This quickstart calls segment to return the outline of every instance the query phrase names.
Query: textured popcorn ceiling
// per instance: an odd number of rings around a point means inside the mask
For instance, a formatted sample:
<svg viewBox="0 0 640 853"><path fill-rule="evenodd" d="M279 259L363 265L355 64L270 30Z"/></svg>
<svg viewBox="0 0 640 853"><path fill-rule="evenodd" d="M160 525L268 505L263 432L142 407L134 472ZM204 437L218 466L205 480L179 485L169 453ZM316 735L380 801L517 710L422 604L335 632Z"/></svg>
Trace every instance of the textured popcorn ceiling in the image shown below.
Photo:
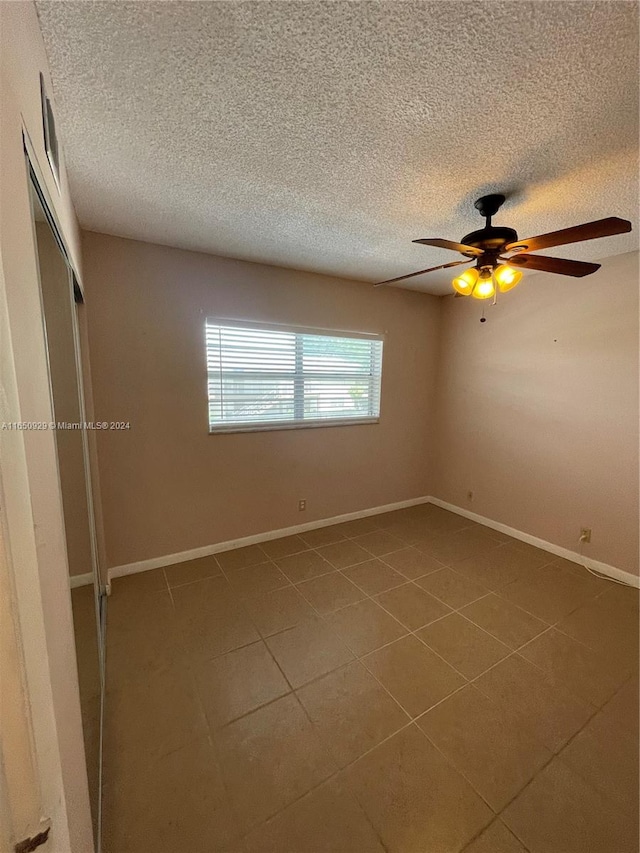
<svg viewBox="0 0 640 853"><path fill-rule="evenodd" d="M638 6L629 2L345 2L69 2L37 2L53 78L59 125L78 215L85 228L222 255L373 281L456 259L452 252L411 245L412 238L435 236L457 239L482 224L472 201L486 191L502 191L510 197L494 223L511 225L524 237L610 215L632 219L635 233L549 252L581 259L600 258L637 248L638 152ZM407 286L437 293L449 292L450 272L411 280Z"/></svg>

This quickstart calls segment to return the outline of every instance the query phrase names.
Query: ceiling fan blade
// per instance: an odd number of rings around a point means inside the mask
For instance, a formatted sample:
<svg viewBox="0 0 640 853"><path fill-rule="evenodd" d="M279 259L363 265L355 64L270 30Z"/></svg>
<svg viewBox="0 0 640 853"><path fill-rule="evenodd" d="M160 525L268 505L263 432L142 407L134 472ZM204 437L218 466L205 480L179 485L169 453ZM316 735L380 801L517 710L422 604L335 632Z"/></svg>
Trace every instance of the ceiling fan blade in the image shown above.
<svg viewBox="0 0 640 853"><path fill-rule="evenodd" d="M504 260L510 265L523 267L534 270L543 271L575 277L582 277L593 273L600 268L599 264L550 257L525 254L519 254Z"/></svg>
<svg viewBox="0 0 640 853"><path fill-rule="evenodd" d="M482 254L482 250L475 247L444 239L438 238L424 238L413 240L412 242L436 247L448 249L465 254L471 254L475 256Z"/></svg>
<svg viewBox="0 0 640 853"><path fill-rule="evenodd" d="M417 271L410 274L401 276L388 280L376 283L372 286L377 287L393 283L410 278L443 269L463 264L467 264L471 262L471 258L467 260L463 260L446 263L435 267Z"/></svg>
<svg viewBox="0 0 640 853"><path fill-rule="evenodd" d="M529 238L515 241L506 245L503 251L512 251L517 248L527 251L536 251L542 249L624 233L631 231L632 226L630 222L616 217L610 217L603 219Z"/></svg>

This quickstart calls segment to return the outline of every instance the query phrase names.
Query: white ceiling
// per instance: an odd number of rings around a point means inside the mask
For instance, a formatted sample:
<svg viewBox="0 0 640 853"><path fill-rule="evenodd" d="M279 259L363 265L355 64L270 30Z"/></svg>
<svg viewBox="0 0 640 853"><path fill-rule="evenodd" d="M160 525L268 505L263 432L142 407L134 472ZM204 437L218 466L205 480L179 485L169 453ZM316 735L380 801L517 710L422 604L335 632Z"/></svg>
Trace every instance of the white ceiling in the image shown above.
<svg viewBox="0 0 640 853"><path fill-rule="evenodd" d="M503 191L509 198L493 224L508 224L524 237L610 215L632 219L635 233L551 252L588 261L637 248L638 156L638 5L628 2L396 2L92 2L36 2L52 72L60 129L77 213L84 228L239 258L373 281L456 259L456 254L411 244L413 238L438 236L456 240L482 224L472 200L488 191ZM437 293L449 292L450 272L410 280L407 286Z"/></svg>

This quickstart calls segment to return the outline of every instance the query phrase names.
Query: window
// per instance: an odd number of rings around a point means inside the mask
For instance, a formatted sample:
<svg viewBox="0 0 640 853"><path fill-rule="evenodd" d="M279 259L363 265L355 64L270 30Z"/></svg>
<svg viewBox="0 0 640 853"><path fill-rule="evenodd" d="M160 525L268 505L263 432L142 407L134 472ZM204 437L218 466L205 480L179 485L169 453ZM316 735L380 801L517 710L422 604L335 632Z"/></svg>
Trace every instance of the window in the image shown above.
<svg viewBox="0 0 640 853"><path fill-rule="evenodd" d="M379 336L353 333L346 334L268 325L252 325L206 319L206 341L210 432L214 432L372 422L379 419L382 352L383 342Z"/></svg>

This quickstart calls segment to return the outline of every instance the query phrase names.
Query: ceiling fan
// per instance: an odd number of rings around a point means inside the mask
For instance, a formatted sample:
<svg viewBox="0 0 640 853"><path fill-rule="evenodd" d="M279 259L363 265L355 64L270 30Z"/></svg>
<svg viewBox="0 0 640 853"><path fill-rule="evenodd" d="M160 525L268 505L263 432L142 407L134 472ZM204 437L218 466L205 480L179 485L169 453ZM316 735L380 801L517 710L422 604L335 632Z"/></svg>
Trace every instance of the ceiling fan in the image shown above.
<svg viewBox="0 0 640 853"><path fill-rule="evenodd" d="M457 296L472 296L479 299L495 298L496 288L501 292L506 292L516 286L522 277L522 271L514 267L578 277L589 275L599 269L600 264L530 254L528 252L629 232L632 226L630 222L616 217L611 217L521 240L513 228L492 225L492 219L506 199L502 194L491 194L479 198L474 206L485 219L484 227L464 236L460 242L437 238L421 238L412 242L453 250L467 257L463 260L458 260L380 282L373 286L387 285L438 270L474 262L474 266L453 279L452 284Z"/></svg>

